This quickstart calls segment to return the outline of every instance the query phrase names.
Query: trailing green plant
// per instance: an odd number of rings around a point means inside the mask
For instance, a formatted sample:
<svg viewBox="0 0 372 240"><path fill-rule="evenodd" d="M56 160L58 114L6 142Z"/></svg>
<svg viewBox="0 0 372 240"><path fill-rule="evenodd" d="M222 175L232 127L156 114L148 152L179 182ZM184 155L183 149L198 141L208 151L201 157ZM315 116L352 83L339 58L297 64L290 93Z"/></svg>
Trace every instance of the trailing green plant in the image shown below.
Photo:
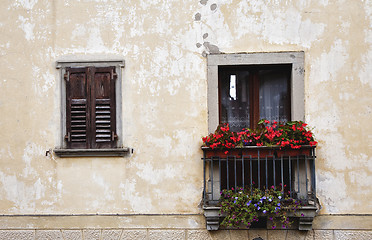
<svg viewBox="0 0 372 240"><path fill-rule="evenodd" d="M282 124L275 121L271 122L262 118L257 124L256 128L252 129L247 128L240 132L232 132L230 129L228 124L223 123L218 126L215 132L210 134L207 136L202 138L203 142L203 146L209 147L213 149L223 149L228 150L228 149L246 146L270 146L289 147L293 149L299 148L303 145L308 145L315 146L317 143L314 139L312 131L307 126L307 124L301 121L292 121Z"/></svg>
<svg viewBox="0 0 372 240"><path fill-rule="evenodd" d="M267 217L268 221L271 221L273 229L277 228L277 222L280 222L282 228L288 228L292 223L288 216L288 212L296 212L300 205L300 201L297 201L280 191L273 186L269 189L262 190L257 188L240 188L228 190L224 190L221 192L220 203L220 214L223 214L225 217L221 225L226 227L249 228L253 223L258 221L260 217Z"/></svg>

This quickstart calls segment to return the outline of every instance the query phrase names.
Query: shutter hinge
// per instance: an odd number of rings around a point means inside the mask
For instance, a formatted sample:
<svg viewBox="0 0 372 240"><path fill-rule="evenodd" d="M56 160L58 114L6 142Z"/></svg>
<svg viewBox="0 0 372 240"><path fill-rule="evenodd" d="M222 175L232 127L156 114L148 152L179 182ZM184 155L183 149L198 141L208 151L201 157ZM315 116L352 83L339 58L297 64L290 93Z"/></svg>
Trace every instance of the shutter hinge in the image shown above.
<svg viewBox="0 0 372 240"><path fill-rule="evenodd" d="M65 141L66 139L69 143L71 140L71 136L69 131L66 136L65 134Z"/></svg>
<svg viewBox="0 0 372 240"><path fill-rule="evenodd" d="M112 137L112 141L115 141L118 137L113 131L111 137Z"/></svg>
<svg viewBox="0 0 372 240"><path fill-rule="evenodd" d="M117 79L117 73L115 72L114 71L112 68L111 73L111 80Z"/></svg>
<svg viewBox="0 0 372 240"><path fill-rule="evenodd" d="M64 75L64 79L65 81L69 81L69 72L66 72Z"/></svg>

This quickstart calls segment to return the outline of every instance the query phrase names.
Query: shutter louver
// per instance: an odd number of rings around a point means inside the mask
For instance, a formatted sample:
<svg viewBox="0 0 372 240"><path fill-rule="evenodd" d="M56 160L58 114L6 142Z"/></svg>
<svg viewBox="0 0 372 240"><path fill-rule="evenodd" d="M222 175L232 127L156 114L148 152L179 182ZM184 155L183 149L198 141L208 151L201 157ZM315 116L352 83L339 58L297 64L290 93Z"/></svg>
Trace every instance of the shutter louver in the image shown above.
<svg viewBox="0 0 372 240"><path fill-rule="evenodd" d="M71 130L70 137L72 142L86 142L87 136L87 126L86 119L87 121L86 112L86 100L84 99L72 99L71 104Z"/></svg>
<svg viewBox="0 0 372 240"><path fill-rule="evenodd" d="M110 100L108 99L97 99L96 102L96 111L95 109L96 119L95 123L96 125L96 142L110 142L112 138L111 134L111 117L110 104Z"/></svg>

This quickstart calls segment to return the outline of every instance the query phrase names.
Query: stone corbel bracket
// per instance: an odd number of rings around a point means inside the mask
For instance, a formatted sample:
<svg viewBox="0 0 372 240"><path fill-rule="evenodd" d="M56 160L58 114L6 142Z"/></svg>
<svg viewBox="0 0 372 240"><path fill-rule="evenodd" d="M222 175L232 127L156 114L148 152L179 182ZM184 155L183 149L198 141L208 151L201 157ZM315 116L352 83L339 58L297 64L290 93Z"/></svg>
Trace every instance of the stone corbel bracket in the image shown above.
<svg viewBox="0 0 372 240"><path fill-rule="evenodd" d="M220 207L210 206L205 206L203 207L204 211L204 215L206 219L206 224L208 232L209 231L214 231L219 229L220 221L220 216L219 211L220 213Z"/></svg>
<svg viewBox="0 0 372 240"><path fill-rule="evenodd" d="M312 230L312 226L313 220L316 214L317 208L316 206L303 206L297 210L295 214L298 216L299 216L299 221L298 219L299 225L298 229L301 230Z"/></svg>

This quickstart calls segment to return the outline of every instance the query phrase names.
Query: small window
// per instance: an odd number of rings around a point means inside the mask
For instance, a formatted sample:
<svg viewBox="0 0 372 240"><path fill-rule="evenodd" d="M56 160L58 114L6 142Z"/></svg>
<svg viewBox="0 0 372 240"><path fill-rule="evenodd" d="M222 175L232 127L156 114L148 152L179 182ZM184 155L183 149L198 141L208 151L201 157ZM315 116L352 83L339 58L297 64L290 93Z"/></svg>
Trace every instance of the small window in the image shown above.
<svg viewBox="0 0 372 240"><path fill-rule="evenodd" d="M61 147L55 149L56 154L60 156L122 156L128 149L122 147L121 130L121 69L124 65L124 61L106 61L104 62L58 62L57 67L61 69L61 90L62 115L61 124L62 128L61 135Z"/></svg>
<svg viewBox="0 0 372 240"><path fill-rule="evenodd" d="M231 131L240 131L244 128L248 127L252 128L257 125L259 119L265 119L285 122L291 119L290 112L290 93L291 65L266 65L256 66L252 65L244 66L222 66L218 68L219 74L219 117L220 123L229 123Z"/></svg>
<svg viewBox="0 0 372 240"><path fill-rule="evenodd" d="M259 119L265 119L285 122L292 120L304 120L304 52L278 52L276 53L253 53L231 54L212 54L207 56L208 64L208 122L209 132L214 132L219 123L229 123L231 131L239 131L243 128L252 127L256 125Z"/></svg>
<svg viewBox="0 0 372 240"><path fill-rule="evenodd" d="M64 77L66 81L66 134L65 138L67 142L67 148L85 148L89 149L96 148L114 148L117 138L116 127L115 88L115 83L117 76L114 67L96 67L74 68L68 67Z"/></svg>

